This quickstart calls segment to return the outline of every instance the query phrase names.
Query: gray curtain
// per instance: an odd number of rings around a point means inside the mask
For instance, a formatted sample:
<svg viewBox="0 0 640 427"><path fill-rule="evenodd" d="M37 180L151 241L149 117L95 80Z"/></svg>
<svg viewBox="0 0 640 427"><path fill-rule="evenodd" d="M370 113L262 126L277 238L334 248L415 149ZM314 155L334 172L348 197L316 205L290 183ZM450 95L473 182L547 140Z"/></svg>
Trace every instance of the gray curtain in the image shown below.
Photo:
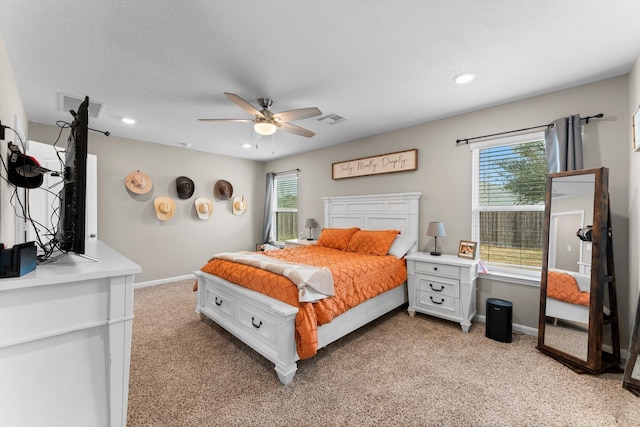
<svg viewBox="0 0 640 427"><path fill-rule="evenodd" d="M583 156L581 130L581 120L579 115L572 115L572 116L559 119L550 124L545 131L545 140L548 168L548 172L551 173L582 169L583 167Z"/></svg>
<svg viewBox="0 0 640 427"><path fill-rule="evenodd" d="M270 239L271 230L273 225L273 214L272 210L274 181L275 173L271 172L266 174L265 204L264 213L263 231L262 234L262 243L269 243Z"/></svg>

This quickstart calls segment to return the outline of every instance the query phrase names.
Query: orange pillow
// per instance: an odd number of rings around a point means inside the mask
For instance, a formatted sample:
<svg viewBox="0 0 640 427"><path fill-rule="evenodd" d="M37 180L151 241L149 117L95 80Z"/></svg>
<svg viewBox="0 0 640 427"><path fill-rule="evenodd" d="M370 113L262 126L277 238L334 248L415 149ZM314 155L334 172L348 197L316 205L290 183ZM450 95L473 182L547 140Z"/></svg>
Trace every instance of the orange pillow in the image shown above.
<svg viewBox="0 0 640 427"><path fill-rule="evenodd" d="M349 242L353 234L357 232L360 228L355 227L351 228L323 228L316 246L320 246L342 250L346 249Z"/></svg>
<svg viewBox="0 0 640 427"><path fill-rule="evenodd" d="M355 252L364 254L381 255L387 255L388 251L396 237L401 232L397 230L360 230L353 234L349 242L346 250L350 252Z"/></svg>

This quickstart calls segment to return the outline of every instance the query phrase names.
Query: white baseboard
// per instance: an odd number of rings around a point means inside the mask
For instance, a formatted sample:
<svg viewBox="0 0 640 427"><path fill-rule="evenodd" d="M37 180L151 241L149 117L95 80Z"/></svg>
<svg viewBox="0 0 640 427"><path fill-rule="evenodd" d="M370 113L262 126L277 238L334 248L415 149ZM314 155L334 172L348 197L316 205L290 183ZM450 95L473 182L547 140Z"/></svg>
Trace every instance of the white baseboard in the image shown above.
<svg viewBox="0 0 640 427"><path fill-rule="evenodd" d="M538 333L538 329L514 323L512 325L512 330L524 333L524 334L537 337ZM476 315L475 320L486 324L486 316L480 315ZM620 352L622 360L626 360L627 356L627 349L621 348ZM609 345L603 345L603 350L607 352L612 353L612 347Z"/></svg>
<svg viewBox="0 0 640 427"><path fill-rule="evenodd" d="M192 273L187 275L161 279L151 281L136 283L134 285L134 289L164 284L178 281L191 279L195 279L195 277Z"/></svg>

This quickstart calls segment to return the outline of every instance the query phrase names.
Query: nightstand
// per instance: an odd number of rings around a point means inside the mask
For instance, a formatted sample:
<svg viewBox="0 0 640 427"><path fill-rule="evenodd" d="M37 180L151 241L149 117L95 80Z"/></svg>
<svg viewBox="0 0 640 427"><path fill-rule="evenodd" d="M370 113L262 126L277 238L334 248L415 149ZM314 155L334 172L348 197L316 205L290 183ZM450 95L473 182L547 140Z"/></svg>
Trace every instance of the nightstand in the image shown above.
<svg viewBox="0 0 640 427"><path fill-rule="evenodd" d="M287 240L283 243L285 243L285 248L290 248L300 246L309 246L317 244L317 240L295 239L290 239L292 240Z"/></svg>
<svg viewBox="0 0 640 427"><path fill-rule="evenodd" d="M414 317L416 311L422 313L435 316L460 323L463 332L467 332L476 313L476 283L478 264L477 260L470 260L451 255L432 256L428 253L416 252L405 257L407 262L409 307L408 312L410 316Z"/></svg>

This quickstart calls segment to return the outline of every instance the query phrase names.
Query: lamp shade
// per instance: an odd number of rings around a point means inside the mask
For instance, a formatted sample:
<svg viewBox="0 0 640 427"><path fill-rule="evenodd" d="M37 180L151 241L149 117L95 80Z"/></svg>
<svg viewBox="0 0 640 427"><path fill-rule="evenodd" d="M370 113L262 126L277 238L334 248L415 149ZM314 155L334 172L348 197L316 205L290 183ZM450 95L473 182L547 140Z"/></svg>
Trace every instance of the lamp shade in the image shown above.
<svg viewBox="0 0 640 427"><path fill-rule="evenodd" d="M277 128L273 123L269 122L256 122L254 125L254 129L258 134L265 135L271 135L275 133Z"/></svg>
<svg viewBox="0 0 640 427"><path fill-rule="evenodd" d="M305 228L307 228L311 229L315 228L317 224L313 218L307 218L305 222Z"/></svg>
<svg viewBox="0 0 640 427"><path fill-rule="evenodd" d="M426 235L430 236L441 237L446 236L446 234L444 226L442 222L429 222L427 230Z"/></svg>

